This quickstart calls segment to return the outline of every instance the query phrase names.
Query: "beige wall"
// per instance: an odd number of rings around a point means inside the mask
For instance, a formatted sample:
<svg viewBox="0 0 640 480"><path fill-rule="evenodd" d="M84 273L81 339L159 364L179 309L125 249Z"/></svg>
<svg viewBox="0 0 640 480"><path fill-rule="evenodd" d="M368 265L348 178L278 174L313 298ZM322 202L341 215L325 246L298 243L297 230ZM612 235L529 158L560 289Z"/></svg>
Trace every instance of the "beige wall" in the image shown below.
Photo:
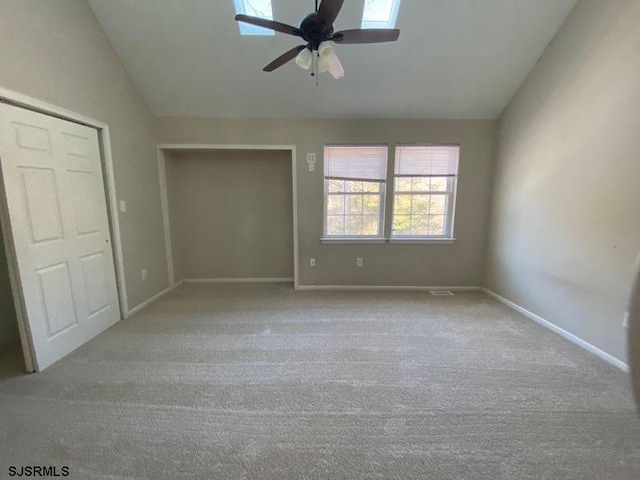
<svg viewBox="0 0 640 480"><path fill-rule="evenodd" d="M84 0L0 0L0 43L2 50L0 57L0 87L16 91L108 123L111 131L117 193L119 198L128 201L128 213L120 215L129 306L134 307L168 286L168 280L160 203L153 118ZM140 273L142 267L149 271L149 279L143 282Z"/></svg>
<svg viewBox="0 0 640 480"><path fill-rule="evenodd" d="M0 346L18 338L18 332L10 282L4 247L2 234L0 232Z"/></svg>
<svg viewBox="0 0 640 480"><path fill-rule="evenodd" d="M291 167L291 153L286 151L245 151L174 152L166 156L167 185L175 276L176 280L201 278L293 278L293 205Z"/></svg>
<svg viewBox="0 0 640 480"><path fill-rule="evenodd" d="M489 288L620 359L625 359L625 334L622 324L634 271L634 263L640 249L640 29L640 2L633 0L581 0L501 118L492 212L490 247L488 251L487 282Z"/></svg>
<svg viewBox="0 0 640 480"><path fill-rule="evenodd" d="M188 143L211 144L296 145L297 151L297 162L300 284L305 285L383 285L478 286L482 279L490 184L497 121L349 120L224 120L189 118L159 118L157 122L158 138L161 143ZM388 143L391 149L397 143L430 143L461 143L461 157L455 232L458 242L452 245L391 245L387 244L323 245L320 241L323 225L323 191L322 156L324 143ZM319 159L315 173L308 172L306 158L307 152L315 152ZM355 268L356 257L364 257L365 268ZM317 268L309 267L309 257L316 257Z"/></svg>

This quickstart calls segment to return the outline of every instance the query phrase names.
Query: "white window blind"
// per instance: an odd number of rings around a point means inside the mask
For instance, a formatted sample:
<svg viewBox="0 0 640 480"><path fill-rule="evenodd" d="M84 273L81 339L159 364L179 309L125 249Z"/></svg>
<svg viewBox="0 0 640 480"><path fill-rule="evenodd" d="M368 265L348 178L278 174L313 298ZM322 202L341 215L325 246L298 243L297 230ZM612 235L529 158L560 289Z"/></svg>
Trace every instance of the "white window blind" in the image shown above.
<svg viewBox="0 0 640 480"><path fill-rule="evenodd" d="M459 154L459 146L411 146L397 146L394 172L396 177L408 176L433 177L452 177L456 176L458 172Z"/></svg>
<svg viewBox="0 0 640 480"><path fill-rule="evenodd" d="M335 180L375 181L382 182L386 181L387 157L387 146L373 146L325 146L324 159L325 178Z"/></svg>

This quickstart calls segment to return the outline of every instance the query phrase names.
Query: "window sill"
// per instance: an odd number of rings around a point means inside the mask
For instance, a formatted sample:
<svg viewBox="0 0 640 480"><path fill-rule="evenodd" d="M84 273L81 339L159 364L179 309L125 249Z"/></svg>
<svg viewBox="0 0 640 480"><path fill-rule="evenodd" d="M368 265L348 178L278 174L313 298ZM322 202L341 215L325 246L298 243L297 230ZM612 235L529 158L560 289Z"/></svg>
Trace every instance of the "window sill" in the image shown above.
<svg viewBox="0 0 640 480"><path fill-rule="evenodd" d="M325 238L320 239L321 243L326 244L382 244L386 243L393 244L412 244L417 245L421 244L428 245L442 245L453 244L457 242L457 239L453 238L391 238L393 239L377 238L333 237Z"/></svg>
<svg viewBox="0 0 640 480"><path fill-rule="evenodd" d="M383 238L368 238L346 237L324 237L320 239L321 243L326 244L348 244L352 243L369 244L384 244L387 240Z"/></svg>
<svg viewBox="0 0 640 480"><path fill-rule="evenodd" d="M453 244L457 242L457 238L393 238L388 240L390 244L423 244L440 245Z"/></svg>

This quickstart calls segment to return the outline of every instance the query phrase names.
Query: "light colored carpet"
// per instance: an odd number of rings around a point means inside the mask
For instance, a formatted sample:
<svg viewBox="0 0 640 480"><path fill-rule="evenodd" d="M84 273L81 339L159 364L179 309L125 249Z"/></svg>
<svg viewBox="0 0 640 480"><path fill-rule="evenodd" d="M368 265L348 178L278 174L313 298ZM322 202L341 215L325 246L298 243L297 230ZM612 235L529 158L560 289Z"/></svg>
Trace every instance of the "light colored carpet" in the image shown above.
<svg viewBox="0 0 640 480"><path fill-rule="evenodd" d="M217 479L634 479L640 478L640 425L626 375L482 294L473 292L439 299L424 292L294 292L289 285L184 285L130 320L124 321L42 374L5 379L0 384L0 477L6 477L9 465L69 465L72 478Z"/></svg>

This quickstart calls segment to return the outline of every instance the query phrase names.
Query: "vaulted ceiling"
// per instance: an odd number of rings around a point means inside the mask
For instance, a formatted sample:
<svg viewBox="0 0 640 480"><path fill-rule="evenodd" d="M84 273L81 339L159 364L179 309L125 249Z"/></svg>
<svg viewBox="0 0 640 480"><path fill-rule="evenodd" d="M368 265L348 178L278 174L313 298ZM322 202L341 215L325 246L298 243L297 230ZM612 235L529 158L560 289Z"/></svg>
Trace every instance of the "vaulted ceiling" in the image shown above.
<svg viewBox="0 0 640 480"><path fill-rule="evenodd" d="M160 116L246 117L253 118L458 118L470 119L498 117L536 62L577 0L402 0L397 23L402 35L397 43L372 45L338 45L336 49L347 75L338 81L323 73L318 88L310 75L292 62L272 73L261 72L264 66L285 51L300 43L296 38L280 34L273 36L241 36L234 18L234 0L87 0L116 51L153 112ZM314 8L312 0L273 0L273 13L276 20L295 25ZM346 0L335 29L360 28L364 0Z"/></svg>

